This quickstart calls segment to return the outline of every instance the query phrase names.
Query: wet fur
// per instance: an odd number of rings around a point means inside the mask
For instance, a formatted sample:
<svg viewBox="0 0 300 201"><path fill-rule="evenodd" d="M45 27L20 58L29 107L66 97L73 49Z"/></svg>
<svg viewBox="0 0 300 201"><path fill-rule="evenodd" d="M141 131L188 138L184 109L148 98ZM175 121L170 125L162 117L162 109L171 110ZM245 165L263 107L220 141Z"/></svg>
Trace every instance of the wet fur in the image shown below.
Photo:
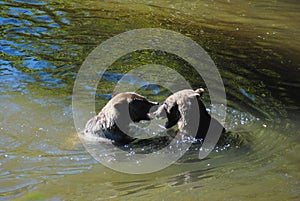
<svg viewBox="0 0 300 201"><path fill-rule="evenodd" d="M135 138L131 137L126 134L129 129L129 124L131 121L136 122L143 120L150 120L149 114L148 114L151 107L159 103L149 101L144 97L136 93L132 92L126 92L124 93L120 93L114 96L99 113L99 114L92 118L87 122L85 127L84 134L106 138L113 140L114 143L119 144L127 144L135 140Z"/></svg>
<svg viewBox="0 0 300 201"><path fill-rule="evenodd" d="M194 132L194 138L200 139L204 139L206 136L211 123L214 130L221 131L225 134L225 128L216 120L210 116L200 98L204 91L202 88L195 90L188 89L179 91L175 93L168 97L160 107L154 112L154 116L158 118L162 118L166 117L168 120L165 126L167 128L171 128L177 124L179 132L184 135L193 135Z"/></svg>

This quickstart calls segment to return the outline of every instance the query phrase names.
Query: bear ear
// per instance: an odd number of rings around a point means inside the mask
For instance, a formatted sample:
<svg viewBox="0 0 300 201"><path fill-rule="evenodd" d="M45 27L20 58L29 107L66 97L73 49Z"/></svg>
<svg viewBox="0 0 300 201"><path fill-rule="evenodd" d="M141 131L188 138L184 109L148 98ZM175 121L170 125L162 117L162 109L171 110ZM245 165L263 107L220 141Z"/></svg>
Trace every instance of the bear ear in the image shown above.
<svg viewBox="0 0 300 201"><path fill-rule="evenodd" d="M198 94L198 97L201 97L203 94L205 90L203 88L199 88L194 91L197 93L196 97Z"/></svg>
<svg viewBox="0 0 300 201"><path fill-rule="evenodd" d="M119 92L113 91L111 95L113 96L111 97L113 97L119 94Z"/></svg>
<svg viewBox="0 0 300 201"><path fill-rule="evenodd" d="M194 98L194 97L198 98L202 96L204 92L204 89L203 88L199 88L195 90L191 93L187 95L189 98Z"/></svg>

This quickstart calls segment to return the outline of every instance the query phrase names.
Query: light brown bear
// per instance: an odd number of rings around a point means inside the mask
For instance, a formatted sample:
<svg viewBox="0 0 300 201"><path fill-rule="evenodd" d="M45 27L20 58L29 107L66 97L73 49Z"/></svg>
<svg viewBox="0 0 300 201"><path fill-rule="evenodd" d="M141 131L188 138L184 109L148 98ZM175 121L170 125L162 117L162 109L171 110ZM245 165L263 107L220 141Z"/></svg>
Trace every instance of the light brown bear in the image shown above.
<svg viewBox="0 0 300 201"><path fill-rule="evenodd" d="M149 114L149 111L152 106L158 105L158 103L149 101L145 97L133 92L124 92L113 96L111 100L105 105L98 115L97 115L88 121L85 127L84 134L92 134L92 135L110 139L117 144L127 144L131 142L136 139L126 134L129 130L129 124L131 121L136 122L143 120L150 120L151 118Z"/></svg>
<svg viewBox="0 0 300 201"><path fill-rule="evenodd" d="M189 135L194 137L197 139L204 139L206 136L210 125L212 126L214 131L225 133L225 129L218 121L211 117L203 103L200 98L204 92L204 88L200 88L196 90L187 89L179 91L173 94L167 98L164 102L153 114L156 118L168 118L164 128L170 128L177 124L179 132L184 135Z"/></svg>

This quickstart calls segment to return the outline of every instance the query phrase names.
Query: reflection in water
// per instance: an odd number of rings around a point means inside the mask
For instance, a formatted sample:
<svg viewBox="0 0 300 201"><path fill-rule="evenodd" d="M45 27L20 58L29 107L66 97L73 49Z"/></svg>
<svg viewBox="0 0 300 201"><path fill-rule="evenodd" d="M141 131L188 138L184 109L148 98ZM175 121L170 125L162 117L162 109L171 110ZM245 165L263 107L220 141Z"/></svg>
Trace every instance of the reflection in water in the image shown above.
<svg viewBox="0 0 300 201"><path fill-rule="evenodd" d="M29 1L23 0L7 1L0 1L1 6L0 17L0 106L1 110L0 123L0 199L41 200L45 199L88 200L122 199L161 200L298 200L300 196L299 153L299 96L299 49L300 45L299 30L300 7L296 1L201 1L135 1L106 2L94 1ZM72 89L76 74L81 64L94 47L110 37L125 31L144 27L157 27L178 31L190 37L201 45L212 57L219 69L225 85L229 107L225 127L244 142L242 146L219 147L203 161L197 160L197 152L191 152L175 164L159 172L143 175L128 175L115 172L100 165L88 154L78 140L73 127L71 104ZM199 76L193 72L188 64L173 55L152 50L135 52L116 61L105 74L104 78L98 86L97 95L97 112L105 104L116 84L126 72L141 65L154 63L172 67L186 77L193 87L205 86ZM148 97L161 102L169 93L163 89L152 87L139 89ZM209 97L207 93L203 98L211 110L217 110L217 106L209 106ZM136 80L128 80L136 85Z"/></svg>

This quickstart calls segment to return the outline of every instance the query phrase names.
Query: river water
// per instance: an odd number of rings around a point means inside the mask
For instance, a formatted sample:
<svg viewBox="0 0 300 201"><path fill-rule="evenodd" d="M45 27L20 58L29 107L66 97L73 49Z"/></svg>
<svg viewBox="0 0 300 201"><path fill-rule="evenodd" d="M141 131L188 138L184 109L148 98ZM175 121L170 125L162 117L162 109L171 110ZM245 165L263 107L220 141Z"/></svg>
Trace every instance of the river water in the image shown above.
<svg viewBox="0 0 300 201"><path fill-rule="evenodd" d="M299 124L300 116L299 93L300 85L300 23L300 5L298 1L247 1L241 0L177 1L73 1L5 0L0 2L1 9L0 14L1 33L0 42L0 200L234 200L300 200L300 128ZM232 143L225 148L216 148L205 160L197 160L192 156L181 159L174 164L160 171L148 174L136 175L120 173L103 166L88 153L77 136L72 113L72 91L77 72L88 54L102 42L120 33L139 28L161 28L176 31L191 38L206 50L217 66L225 85L228 108L225 127L240 138L242 143ZM146 50L132 53L121 58L112 65L98 86L96 106L98 112L107 101L117 82L124 73L138 66L150 63L165 65L178 70L195 88L205 85L190 68L188 64L175 56L158 51ZM162 89L148 89L140 92L161 102L168 94ZM209 108L214 109L209 103L209 95L204 95L204 101Z"/></svg>

